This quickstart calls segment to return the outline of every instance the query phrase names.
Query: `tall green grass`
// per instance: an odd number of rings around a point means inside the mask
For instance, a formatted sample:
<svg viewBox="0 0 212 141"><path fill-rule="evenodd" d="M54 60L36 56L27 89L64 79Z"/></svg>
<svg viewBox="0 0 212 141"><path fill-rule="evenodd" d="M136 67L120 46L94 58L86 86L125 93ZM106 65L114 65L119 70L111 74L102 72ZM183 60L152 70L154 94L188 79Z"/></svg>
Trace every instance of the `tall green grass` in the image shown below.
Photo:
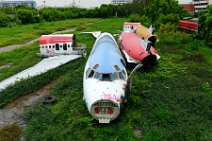
<svg viewBox="0 0 212 141"><path fill-rule="evenodd" d="M0 47L3 47L9 45L16 44L20 44L31 40L39 37L40 35L47 34L60 30L63 30L69 28L73 28L79 26L83 24L92 23L94 23L100 20L101 19L94 19L90 18L92 19L77 19L61 21L53 22L38 23L34 24L22 25L15 25L11 27L0 28Z"/></svg>

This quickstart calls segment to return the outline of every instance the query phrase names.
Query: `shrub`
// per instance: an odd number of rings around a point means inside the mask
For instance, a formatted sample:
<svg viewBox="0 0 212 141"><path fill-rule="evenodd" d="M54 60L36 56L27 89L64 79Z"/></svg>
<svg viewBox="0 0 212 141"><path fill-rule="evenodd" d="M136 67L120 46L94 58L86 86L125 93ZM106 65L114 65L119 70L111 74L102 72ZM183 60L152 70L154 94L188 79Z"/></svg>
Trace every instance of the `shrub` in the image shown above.
<svg viewBox="0 0 212 141"><path fill-rule="evenodd" d="M151 26L149 25L152 24L150 19L146 16L141 16L140 20L141 24L147 27Z"/></svg>
<svg viewBox="0 0 212 141"><path fill-rule="evenodd" d="M31 23L39 22L39 20L38 13L33 9L18 9L16 13L17 18L21 21L22 24L26 24Z"/></svg>
<svg viewBox="0 0 212 141"><path fill-rule="evenodd" d="M0 13L0 27L4 27L8 25L9 19L9 18L5 13L1 12Z"/></svg>
<svg viewBox="0 0 212 141"><path fill-rule="evenodd" d="M130 17L130 22L140 22L140 15L136 14L131 14Z"/></svg>
<svg viewBox="0 0 212 141"><path fill-rule="evenodd" d="M56 9L54 8L45 8L41 10L40 13L41 18L45 20L45 21L49 21L49 22L53 21L57 21L61 19L62 15L62 13Z"/></svg>
<svg viewBox="0 0 212 141"><path fill-rule="evenodd" d="M174 32L175 31L175 27L177 27L173 24L167 23L169 24L162 24L159 29L159 32L162 33Z"/></svg>

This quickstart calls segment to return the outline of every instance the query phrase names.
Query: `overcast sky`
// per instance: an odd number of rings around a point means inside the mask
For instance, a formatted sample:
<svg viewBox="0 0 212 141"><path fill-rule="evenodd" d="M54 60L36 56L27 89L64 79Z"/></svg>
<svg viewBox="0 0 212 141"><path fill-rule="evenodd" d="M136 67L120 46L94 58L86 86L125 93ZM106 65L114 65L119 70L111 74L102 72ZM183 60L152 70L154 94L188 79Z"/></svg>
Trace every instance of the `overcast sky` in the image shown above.
<svg viewBox="0 0 212 141"><path fill-rule="evenodd" d="M68 6L72 5L73 1L74 0L33 0L37 2L38 7L43 6L41 5L52 6L56 7L55 6L59 7L64 6ZM75 0L76 5L82 7L87 7L85 8L92 7L96 7L101 5L102 4L108 4L112 1L110 0ZM179 0L179 3L187 3L192 2L192 0Z"/></svg>

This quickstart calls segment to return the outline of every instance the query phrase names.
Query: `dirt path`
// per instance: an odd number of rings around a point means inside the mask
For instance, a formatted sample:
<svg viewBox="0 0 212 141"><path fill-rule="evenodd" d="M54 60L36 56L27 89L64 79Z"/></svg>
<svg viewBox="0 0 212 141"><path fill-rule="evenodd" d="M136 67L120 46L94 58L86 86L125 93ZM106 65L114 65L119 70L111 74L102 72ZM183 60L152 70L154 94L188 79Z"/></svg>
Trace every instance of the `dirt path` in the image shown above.
<svg viewBox="0 0 212 141"><path fill-rule="evenodd" d="M27 95L25 96L20 97L4 106L3 109L0 109L0 128L1 128L7 125L16 124L21 127L24 127L25 125L24 121L20 119L20 115L22 115L26 107L35 106L33 105L37 102L35 101L41 100L44 96L48 94L55 82L56 81L52 82L35 92Z"/></svg>
<svg viewBox="0 0 212 141"><path fill-rule="evenodd" d="M8 45L10 46L1 47L0 49L0 53L4 52L8 52L18 48L20 48L27 45L30 45L38 41L40 39L38 38L35 39L22 44ZM60 34L69 32L73 32L76 31L76 28L70 28L72 29L60 30L62 31L57 31L51 34Z"/></svg>

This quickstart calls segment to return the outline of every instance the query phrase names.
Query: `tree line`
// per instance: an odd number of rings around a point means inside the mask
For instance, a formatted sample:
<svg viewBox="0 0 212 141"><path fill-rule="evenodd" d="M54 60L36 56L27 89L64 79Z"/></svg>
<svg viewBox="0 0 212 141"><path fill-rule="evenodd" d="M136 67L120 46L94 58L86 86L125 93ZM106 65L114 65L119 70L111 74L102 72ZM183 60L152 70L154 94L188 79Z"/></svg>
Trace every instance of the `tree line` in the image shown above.
<svg viewBox="0 0 212 141"><path fill-rule="evenodd" d="M40 9L40 10L23 6L18 6L13 8L5 6L0 8L0 27L4 27L13 24L24 24L44 22L58 21L60 20L82 18L101 18L122 17L129 18L133 22L140 22L148 27L151 23L155 25L156 29L164 28L165 27L174 29L181 18L186 17L192 17L192 15L187 12L184 8L179 6L176 0L134 0L131 4L113 5L106 5L104 4L99 7L92 9L87 9L83 8L75 7L55 8L47 7ZM212 5L207 9L209 10L204 11L198 15L199 19L199 28L200 34L198 34L198 38L203 39L207 41L212 39L212 26L210 26L212 21ZM212 46L212 43L208 43L208 45Z"/></svg>

